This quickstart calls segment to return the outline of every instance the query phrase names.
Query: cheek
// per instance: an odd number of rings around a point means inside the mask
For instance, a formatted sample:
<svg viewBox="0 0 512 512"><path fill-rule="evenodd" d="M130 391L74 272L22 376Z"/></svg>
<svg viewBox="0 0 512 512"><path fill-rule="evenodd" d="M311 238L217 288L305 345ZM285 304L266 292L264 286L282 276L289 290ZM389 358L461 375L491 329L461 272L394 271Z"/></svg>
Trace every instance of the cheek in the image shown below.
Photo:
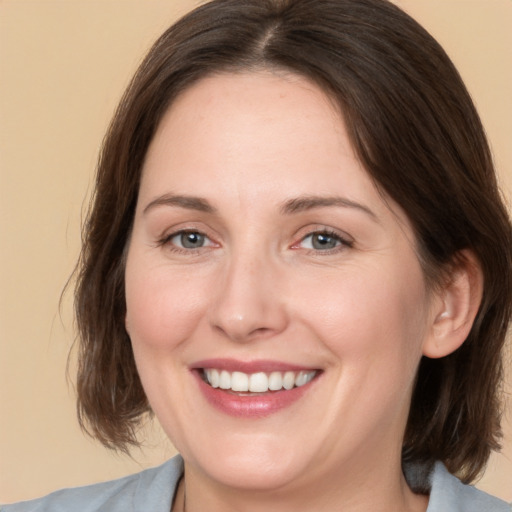
<svg viewBox="0 0 512 512"><path fill-rule="evenodd" d="M186 275L178 279L172 279L172 273L163 268L159 269L149 269L145 267L145 271L141 272L136 260L128 259L126 271L126 326L133 343L150 347L165 349L179 344L187 338L196 325L203 313L205 307L204 300L205 295L204 286L197 287L194 278L188 279Z"/></svg>
<svg viewBox="0 0 512 512"><path fill-rule="evenodd" d="M308 322L320 335L331 351L343 357L388 360L418 359L422 343L427 333L428 307L427 295L420 267L412 264L411 268L398 267L378 268L366 267L364 272L348 272L324 281L327 285L310 286L300 308L307 313Z"/></svg>

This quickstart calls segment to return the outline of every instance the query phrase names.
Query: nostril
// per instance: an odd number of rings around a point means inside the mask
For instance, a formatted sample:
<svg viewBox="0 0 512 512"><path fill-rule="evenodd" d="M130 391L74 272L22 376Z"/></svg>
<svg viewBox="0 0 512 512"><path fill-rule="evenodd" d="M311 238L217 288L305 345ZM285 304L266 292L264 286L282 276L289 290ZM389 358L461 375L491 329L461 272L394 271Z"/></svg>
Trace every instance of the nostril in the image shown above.
<svg viewBox="0 0 512 512"><path fill-rule="evenodd" d="M226 337L239 342L250 341L271 336L278 331L267 327L259 327L252 329L245 329L241 324L237 327L233 325L229 327L218 325L214 325L213 328L217 333L224 337Z"/></svg>

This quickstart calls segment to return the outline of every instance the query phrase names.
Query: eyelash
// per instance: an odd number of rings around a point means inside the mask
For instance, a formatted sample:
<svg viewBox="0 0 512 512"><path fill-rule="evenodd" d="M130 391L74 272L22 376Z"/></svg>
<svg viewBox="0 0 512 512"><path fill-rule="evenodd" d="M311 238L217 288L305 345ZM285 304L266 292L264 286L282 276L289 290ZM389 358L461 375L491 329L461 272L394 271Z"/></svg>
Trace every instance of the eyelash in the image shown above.
<svg viewBox="0 0 512 512"><path fill-rule="evenodd" d="M198 230L192 229L183 229L171 233L162 237L161 239L157 241L157 246L160 247L164 246L168 246L169 250L178 253L182 253L189 254L192 252L215 245L213 242L209 245L199 247L195 248L194 247L188 248L184 247L180 247L175 244L171 242L174 238L185 235L197 235L211 242L211 239L204 233Z"/></svg>
<svg viewBox="0 0 512 512"><path fill-rule="evenodd" d="M316 254L330 255L344 250L353 247L353 242L342 236L337 232L333 230L325 229L318 229L320 230L315 230L308 233L300 239L300 241L292 246L292 248L299 248L299 244L301 244L307 239L311 237L318 236L324 236L331 239L335 240L337 244L335 247L328 249L322 249L308 248L307 250L315 253Z"/></svg>
<svg viewBox="0 0 512 512"><path fill-rule="evenodd" d="M171 233L162 237L157 242L158 247L168 246L169 250L176 253L186 254L210 247L215 246L215 243L204 233L198 230L190 229L183 229ZM353 246L353 242L345 238L333 230L325 229L320 229L309 232L296 243L292 245L291 249L299 249L301 244L310 237L319 236L323 236L336 242L337 246L327 249L305 248L309 252L326 255L337 253ZM191 235L197 235L205 239L210 241L210 245L204 245L200 247L180 247L171 242L174 238L188 234Z"/></svg>

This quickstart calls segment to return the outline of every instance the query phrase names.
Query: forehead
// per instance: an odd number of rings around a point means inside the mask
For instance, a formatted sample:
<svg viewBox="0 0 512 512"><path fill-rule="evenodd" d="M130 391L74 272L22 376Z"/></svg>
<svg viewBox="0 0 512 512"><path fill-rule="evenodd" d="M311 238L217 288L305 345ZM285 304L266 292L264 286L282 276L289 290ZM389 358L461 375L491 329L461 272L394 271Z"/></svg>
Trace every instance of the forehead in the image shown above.
<svg viewBox="0 0 512 512"><path fill-rule="evenodd" d="M400 208L378 190L368 173L361 164L350 142L341 112L333 100L315 84L302 76L263 71L231 74L218 74L206 77L185 90L172 104L163 117L146 156L139 198L141 203L147 202L164 193L187 194L216 200L236 200L239 205L264 201L275 204L304 195L341 195L349 200L371 203L371 209L382 214L389 214L391 207L394 215L408 222Z"/></svg>
<svg viewBox="0 0 512 512"><path fill-rule="evenodd" d="M255 73L223 74L210 76L189 87L175 100L164 116L147 153L143 173L143 182L172 167L175 179L192 180L207 171L210 177L218 179L230 172L233 177L252 173L261 176L272 174L276 179L286 167L298 177L300 170L302 180L309 175L313 181L320 169L330 169L336 160L351 161L351 167L366 174L355 155L347 136L342 117L331 99L313 83L296 75L259 72Z"/></svg>
<svg viewBox="0 0 512 512"><path fill-rule="evenodd" d="M176 98L163 117L151 146L155 146L159 138L172 136L174 140L185 142L190 140L190 136L193 131L195 141L204 135L203 143L214 135L216 143L228 144L232 147L243 136L249 135L254 144L266 144L265 149L282 147L288 133L295 132L296 137L302 129L311 132L324 129L324 136L329 132L330 138L338 137L337 143L344 143L345 129L342 117L335 104L318 86L305 78L294 74L261 71L231 74L225 73L210 75L189 87ZM271 137L276 129L281 129L281 136L277 139ZM267 130L258 130L261 124L266 126ZM352 148L347 144L346 150L352 153Z"/></svg>

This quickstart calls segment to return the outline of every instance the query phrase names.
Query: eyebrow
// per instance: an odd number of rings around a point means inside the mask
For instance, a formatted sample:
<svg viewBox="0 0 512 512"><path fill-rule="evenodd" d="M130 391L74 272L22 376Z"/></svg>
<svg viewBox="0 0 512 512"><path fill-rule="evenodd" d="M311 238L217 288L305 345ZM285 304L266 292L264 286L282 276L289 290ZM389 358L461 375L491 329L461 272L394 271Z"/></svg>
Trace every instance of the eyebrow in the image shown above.
<svg viewBox="0 0 512 512"><path fill-rule="evenodd" d="M374 220L377 221L378 217L371 209L364 205L346 198L335 196L302 196L297 198L291 199L283 203L281 207L281 212L284 214L292 214L318 208L329 207L333 207L353 208L359 210L368 215Z"/></svg>
<svg viewBox="0 0 512 512"><path fill-rule="evenodd" d="M150 202L143 210L143 214L145 214L150 210L158 206L172 206L209 213L215 213L216 209L205 199L198 197L186 195L178 195L170 193L158 197Z"/></svg>
<svg viewBox="0 0 512 512"><path fill-rule="evenodd" d="M371 209L366 206L343 197L335 196L301 196L284 202L280 209L282 214L289 215L317 208L332 207L336 207L353 208L359 210L368 215L374 220L378 220L377 216ZM212 214L218 212L206 199L198 197L186 195L178 195L170 193L158 197L151 201L143 210L143 214L156 207L161 206L170 206L199 211Z"/></svg>

